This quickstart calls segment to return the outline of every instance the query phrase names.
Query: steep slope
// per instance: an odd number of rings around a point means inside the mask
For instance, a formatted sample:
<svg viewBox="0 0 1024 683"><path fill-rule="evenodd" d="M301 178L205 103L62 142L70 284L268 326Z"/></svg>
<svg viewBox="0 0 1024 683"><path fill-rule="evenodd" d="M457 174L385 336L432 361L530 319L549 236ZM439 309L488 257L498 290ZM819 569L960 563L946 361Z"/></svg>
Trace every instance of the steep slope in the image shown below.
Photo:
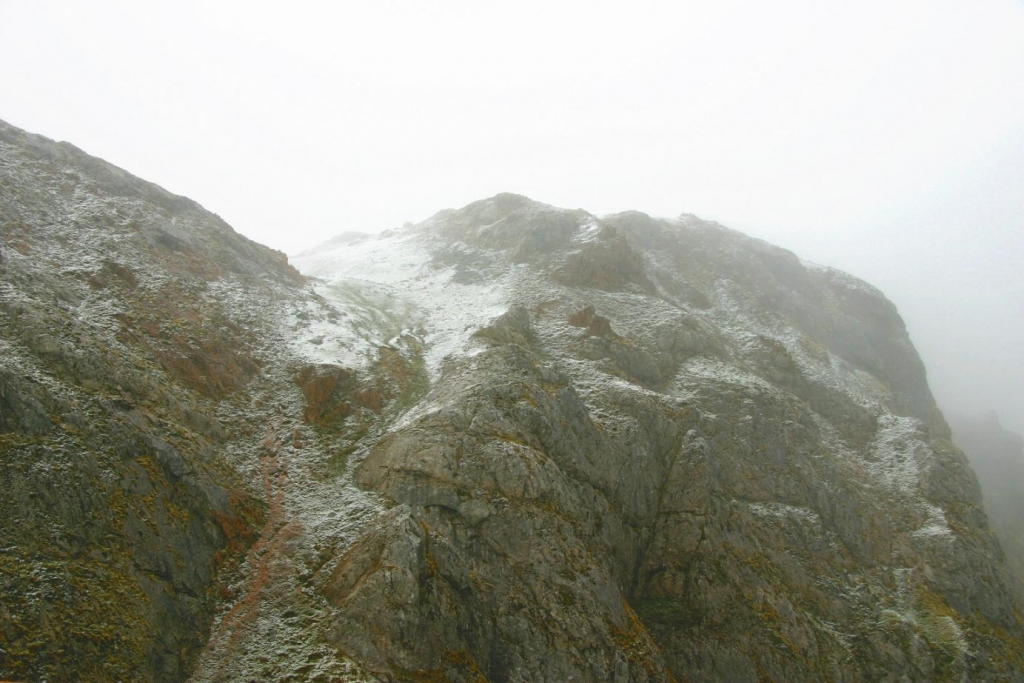
<svg viewBox="0 0 1024 683"><path fill-rule="evenodd" d="M288 345L298 312L317 303L284 256L251 242L190 200L171 194L75 149L0 123L0 529L0 678L19 680L184 680L195 668L200 648L226 630L238 641L260 625L253 604L273 601L262 592L274 562L304 566L305 535L287 506L300 503L291 491L315 488L331 454L301 418L305 403L293 376L307 365ZM300 628L276 646L288 651L292 667L316 662L325 646ZM297 591L282 610L309 613L318 603ZM332 656L325 670L340 676L353 667ZM332 523L325 511L313 509L303 519ZM355 509L367 497L357 492L345 499Z"/></svg>
<svg viewBox="0 0 1024 683"><path fill-rule="evenodd" d="M390 301L405 313L378 338L412 338L421 344L430 388L355 462L358 483L385 496L393 505L340 560L325 565L319 577L334 608L332 639L342 650L382 676L405 680L649 680L734 681L1021 680L1021 625L1005 569L981 509L977 483L931 399L922 365L893 306L875 289L840 272L802 263L790 253L691 217L657 221L637 212L605 217L551 208L514 195L501 195L379 237L351 236L294 260L328 298ZM350 340L326 334L322 343L358 349Z"/></svg>
<svg viewBox="0 0 1024 683"><path fill-rule="evenodd" d="M995 415L976 417L954 413L950 418L954 440L964 451L978 475L984 497L984 506L993 528L1007 555L1008 563L1020 586L1024 586L1024 437L1005 430Z"/></svg>

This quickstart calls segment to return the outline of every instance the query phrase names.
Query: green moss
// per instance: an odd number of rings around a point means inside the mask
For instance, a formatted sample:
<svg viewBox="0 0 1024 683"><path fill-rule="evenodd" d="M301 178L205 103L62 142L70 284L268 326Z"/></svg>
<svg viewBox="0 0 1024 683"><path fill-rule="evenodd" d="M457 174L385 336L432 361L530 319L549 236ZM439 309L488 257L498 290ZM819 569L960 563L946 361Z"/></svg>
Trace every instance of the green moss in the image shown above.
<svg viewBox="0 0 1024 683"><path fill-rule="evenodd" d="M148 600L130 573L131 561L126 552L108 551L109 563L86 558L72 560L29 558L0 554L0 574L3 578L4 603L9 617L5 629L0 630L0 646L6 653L5 671L18 680L133 680L144 667L146 645L151 636L146 629L145 616L149 611Z"/></svg>
<svg viewBox="0 0 1024 683"><path fill-rule="evenodd" d="M620 628L613 623L608 622L612 637L618 649L629 661L642 667L651 678L659 678L665 680L673 680L670 673L666 670L660 670L654 662L658 649L638 615L629 604L623 600L622 605L625 613L626 623L625 628Z"/></svg>
<svg viewBox="0 0 1024 683"><path fill-rule="evenodd" d="M963 680L966 667L966 655L969 649L966 634L971 633L986 632L986 621L978 617L968 617L954 611L938 593L923 585L913 587L912 599L898 609L883 609L880 614L879 626L890 634L897 637L900 648L906 652L911 651L914 646L912 641L915 636L923 637L928 646L935 668L932 680L941 683L950 683ZM1006 661L1000 652L994 656L993 661Z"/></svg>
<svg viewBox="0 0 1024 683"><path fill-rule="evenodd" d="M918 627L928 643L936 663L936 681L959 681L963 674L965 657L968 647L959 623L960 615L953 610L940 595L924 586L917 588L914 614Z"/></svg>
<svg viewBox="0 0 1024 683"><path fill-rule="evenodd" d="M672 598L648 598L635 601L633 605L635 611L644 624L658 630L668 630L688 628L699 625L702 619L699 612L682 601Z"/></svg>

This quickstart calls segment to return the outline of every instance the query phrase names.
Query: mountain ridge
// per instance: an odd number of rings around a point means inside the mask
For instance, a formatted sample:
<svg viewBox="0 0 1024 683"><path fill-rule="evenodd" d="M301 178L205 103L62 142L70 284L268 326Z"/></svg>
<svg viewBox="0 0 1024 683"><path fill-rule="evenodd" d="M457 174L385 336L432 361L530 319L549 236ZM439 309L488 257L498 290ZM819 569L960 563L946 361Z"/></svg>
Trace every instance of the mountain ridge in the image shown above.
<svg viewBox="0 0 1024 683"><path fill-rule="evenodd" d="M0 455L7 498L0 527L0 580L7 599L0 610L0 674L7 677L172 680L506 680L725 681L1024 680L1020 603L981 506L977 481L951 437L897 310L877 289L839 271L804 263L790 252L689 215L659 220L634 211L599 217L504 193L380 235L330 241L287 261L238 235L211 213L49 141L0 126L0 214L4 256L0 269ZM122 616L103 610L111 603L131 606Z"/></svg>

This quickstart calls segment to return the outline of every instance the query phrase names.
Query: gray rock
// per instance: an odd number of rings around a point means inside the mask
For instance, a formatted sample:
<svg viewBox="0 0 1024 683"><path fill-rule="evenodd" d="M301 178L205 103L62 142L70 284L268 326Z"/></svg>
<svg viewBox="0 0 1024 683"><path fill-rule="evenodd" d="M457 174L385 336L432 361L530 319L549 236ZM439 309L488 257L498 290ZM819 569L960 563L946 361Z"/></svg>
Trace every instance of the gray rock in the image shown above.
<svg viewBox="0 0 1024 683"><path fill-rule="evenodd" d="M22 680L142 680L763 681L1022 681L1023 635L1019 595L982 507L979 485L931 397L923 368L895 308L877 290L841 272L806 266L789 252L689 216L665 221L634 212L600 218L503 194L376 237L348 237L323 247L328 253L358 242L368 264L390 262L370 248L401 249L410 277L384 287L336 273L311 286L279 255L252 243L197 206L74 149L0 124L0 223L3 227L0 343L0 677Z"/></svg>

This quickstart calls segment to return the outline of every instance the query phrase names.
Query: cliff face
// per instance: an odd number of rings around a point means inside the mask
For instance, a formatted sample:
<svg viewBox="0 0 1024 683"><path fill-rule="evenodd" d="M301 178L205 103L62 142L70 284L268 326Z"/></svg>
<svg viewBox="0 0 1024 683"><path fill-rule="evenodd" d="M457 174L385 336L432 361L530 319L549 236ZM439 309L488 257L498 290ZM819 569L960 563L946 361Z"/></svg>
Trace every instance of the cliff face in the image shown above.
<svg viewBox="0 0 1024 683"><path fill-rule="evenodd" d="M1022 680L1022 626L1003 559L988 528L976 480L932 400L922 365L891 302L863 282L691 216L659 221L635 212L600 218L503 194L380 236L346 235L295 259L306 283L279 256L246 240L201 208L62 145L0 127L0 222L3 226L0 314L0 476L11 495L0 499L0 678L279 680L901 681Z"/></svg>
<svg viewBox="0 0 1024 683"><path fill-rule="evenodd" d="M964 450L977 474L983 491L984 505L992 527L1006 553L1008 564L1020 587L1024 585L1024 438L1003 428L995 416L982 417L954 414L949 417L955 442Z"/></svg>
<svg viewBox="0 0 1024 683"><path fill-rule="evenodd" d="M372 669L404 679L499 680L646 680L743 681L777 680L1013 680L1020 675L1020 626L1004 567L986 524L975 479L933 403L923 369L893 306L875 289L842 273L802 263L790 253L691 217L665 221L632 212L604 219L502 194L407 230L306 254L295 261L302 271L325 278L327 289L379 281L421 314L411 328L422 337L429 390L369 444L352 471L359 485L382 493L393 506L336 564L326 564L321 580L335 610L331 640Z"/></svg>

